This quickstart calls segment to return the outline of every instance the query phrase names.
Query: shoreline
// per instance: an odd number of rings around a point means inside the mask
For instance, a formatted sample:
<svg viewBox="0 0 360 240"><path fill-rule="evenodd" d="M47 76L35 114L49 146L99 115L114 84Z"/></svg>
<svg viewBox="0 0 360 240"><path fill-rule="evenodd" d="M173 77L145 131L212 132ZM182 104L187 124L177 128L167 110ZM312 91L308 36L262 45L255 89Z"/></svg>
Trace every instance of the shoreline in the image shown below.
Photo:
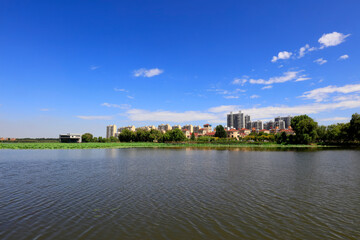
<svg viewBox="0 0 360 240"><path fill-rule="evenodd" d="M209 143L163 143L141 142L130 142L99 143L93 143L88 143L0 143L0 149L44 149L109 149L132 148L179 148L177 149L187 148L202 149L200 148L213 149L233 149L237 148L250 149L316 149L343 148L342 146L324 145L285 145L273 143L262 143L258 144L246 143L233 144Z"/></svg>

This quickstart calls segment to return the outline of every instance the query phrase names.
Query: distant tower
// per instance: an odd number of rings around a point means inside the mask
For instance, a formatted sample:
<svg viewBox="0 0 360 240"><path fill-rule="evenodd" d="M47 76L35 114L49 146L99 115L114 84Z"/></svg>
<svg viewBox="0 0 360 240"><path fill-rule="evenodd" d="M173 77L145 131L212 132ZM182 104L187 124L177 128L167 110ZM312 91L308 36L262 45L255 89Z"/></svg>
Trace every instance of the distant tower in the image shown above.
<svg viewBox="0 0 360 240"><path fill-rule="evenodd" d="M250 116L245 116L240 110L239 112L234 114L231 111L230 114L227 114L227 126L231 128L240 129L245 128L246 126L246 120L247 118L250 122Z"/></svg>
<svg viewBox="0 0 360 240"><path fill-rule="evenodd" d="M116 132L117 130L116 125L109 125L108 127L107 125L106 132L106 138L115 137Z"/></svg>

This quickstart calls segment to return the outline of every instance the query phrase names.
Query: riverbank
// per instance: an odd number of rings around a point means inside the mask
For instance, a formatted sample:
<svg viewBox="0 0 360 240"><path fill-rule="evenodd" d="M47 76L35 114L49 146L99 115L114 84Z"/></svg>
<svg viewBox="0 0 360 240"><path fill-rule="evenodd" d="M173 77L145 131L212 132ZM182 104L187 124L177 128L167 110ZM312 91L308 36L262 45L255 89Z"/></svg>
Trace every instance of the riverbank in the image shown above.
<svg viewBox="0 0 360 240"><path fill-rule="evenodd" d="M0 149L91 149L114 148L275 148L327 148L335 146L313 145L284 145L273 143L262 143L264 144L254 143L225 144L215 143L163 143L141 142L130 142L132 143L125 142L101 143L93 142L95 143L89 142L91 143L0 143Z"/></svg>

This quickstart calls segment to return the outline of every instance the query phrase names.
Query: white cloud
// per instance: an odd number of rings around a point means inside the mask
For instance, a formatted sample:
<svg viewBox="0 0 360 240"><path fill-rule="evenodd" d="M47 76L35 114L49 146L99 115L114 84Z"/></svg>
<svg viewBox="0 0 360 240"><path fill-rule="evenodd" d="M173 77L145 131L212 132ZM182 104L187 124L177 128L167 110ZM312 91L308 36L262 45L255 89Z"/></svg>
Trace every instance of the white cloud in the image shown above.
<svg viewBox="0 0 360 240"><path fill-rule="evenodd" d="M320 58L318 59L314 60L314 62L320 64L318 65L322 65L326 63L328 61L322 58Z"/></svg>
<svg viewBox="0 0 360 240"><path fill-rule="evenodd" d="M266 119L275 117L281 115L291 115L314 114L336 110L341 110L359 108L360 106L360 101L354 100L346 100L348 101L343 101L331 103L318 103L293 106L282 105L280 106L274 106L246 108L242 108L238 105L223 105L211 108L206 111L194 111L176 112L159 110L157 111L149 111L141 109L131 109L126 112L126 114L131 121L144 121L167 122L180 122L203 121L215 123L222 123L226 122L226 114L231 111L235 112L240 110L246 114L250 115L254 119Z"/></svg>
<svg viewBox="0 0 360 240"><path fill-rule="evenodd" d="M349 55L346 54L341 56L337 59L340 60L344 60L349 58Z"/></svg>
<svg viewBox="0 0 360 240"><path fill-rule="evenodd" d="M309 80L312 79L306 76L308 75L302 75L298 77L295 81L296 82Z"/></svg>
<svg viewBox="0 0 360 240"><path fill-rule="evenodd" d="M347 117L331 117L333 118L328 118L318 119L319 122L343 122L348 121L351 119Z"/></svg>
<svg viewBox="0 0 360 240"><path fill-rule="evenodd" d="M332 101L343 101L352 100L356 100L360 101L360 97L359 95L355 95L356 94L352 95L348 95L336 96L332 98Z"/></svg>
<svg viewBox="0 0 360 240"><path fill-rule="evenodd" d="M347 109L360 108L360 101L349 100L351 101L344 101L333 103L318 103L302 105L294 106L288 106L284 105L280 106L270 106L258 108L252 108L246 109L242 108L241 111L249 115L254 119L258 119L269 118L281 115L293 115L310 114L314 114L322 112L341 109L342 110ZM220 106L218 110L225 110L222 111L224 118L225 122L225 116L227 112L233 111L237 111L241 108L238 106L234 106L232 105L228 106Z"/></svg>
<svg viewBox="0 0 360 240"><path fill-rule="evenodd" d="M200 120L207 121L223 121L218 118L218 116L213 114L204 112L196 111L175 112L167 111L153 111L153 112L145 110L139 109L132 109L127 111L127 114L130 120L135 121L148 121L171 122L179 122L202 121Z"/></svg>
<svg viewBox="0 0 360 240"><path fill-rule="evenodd" d="M309 44L304 45L306 46L300 48L298 58L301 58L305 56L305 54L307 54L309 52L313 51L317 49L316 47L310 47Z"/></svg>
<svg viewBox="0 0 360 240"><path fill-rule="evenodd" d="M43 108L39 110L45 112L50 111L51 110L47 108Z"/></svg>
<svg viewBox="0 0 360 240"><path fill-rule="evenodd" d="M240 85L244 85L248 80L244 78L243 79L237 78L235 78L232 82L232 84Z"/></svg>
<svg viewBox="0 0 360 240"><path fill-rule="evenodd" d="M261 96L257 95L253 94L255 95L250 96L251 99L259 98Z"/></svg>
<svg viewBox="0 0 360 240"><path fill-rule="evenodd" d="M270 89L274 86L270 85L269 86L265 86L261 88L262 90L269 89Z"/></svg>
<svg viewBox="0 0 360 240"><path fill-rule="evenodd" d="M237 99L240 97L238 96L224 96L224 98L229 99Z"/></svg>
<svg viewBox="0 0 360 240"><path fill-rule="evenodd" d="M208 111L212 113L220 113L225 112L236 111L238 110L240 106L236 105L220 105L222 106L214 107L210 108Z"/></svg>
<svg viewBox="0 0 360 240"><path fill-rule="evenodd" d="M141 77L139 76L146 77L154 77L154 76L162 74L164 71L161 69L157 68L149 69L142 68L134 71L134 76L137 77Z"/></svg>
<svg viewBox="0 0 360 240"><path fill-rule="evenodd" d="M130 109L131 107L131 105L127 104L119 104L121 105L116 104L105 103L101 104L101 106L105 106L111 108L115 108L126 109Z"/></svg>
<svg viewBox="0 0 360 240"><path fill-rule="evenodd" d="M299 53L299 58L303 57L304 56L306 51L309 47L309 46L307 43L305 46L300 48Z"/></svg>
<svg viewBox="0 0 360 240"><path fill-rule="evenodd" d="M90 68L90 70L95 70L101 67L99 66L91 65Z"/></svg>
<svg viewBox="0 0 360 240"><path fill-rule="evenodd" d="M320 49L322 49L326 47L335 46L340 44L345 41L345 40L350 34L345 35L341 33L335 32L332 33L324 34L322 36L318 41L321 45Z"/></svg>
<svg viewBox="0 0 360 240"><path fill-rule="evenodd" d="M129 92L129 91L125 89L115 88L114 87L114 91L121 92Z"/></svg>
<svg viewBox="0 0 360 240"><path fill-rule="evenodd" d="M283 51L281 52L279 52L277 56L273 56L272 60L271 61L271 62L275 62L281 59L286 60L284 59L288 59L290 58L292 54L291 52Z"/></svg>
<svg viewBox="0 0 360 240"><path fill-rule="evenodd" d="M217 94L227 95L231 95L238 94L240 92L245 92L247 91L239 88L236 89L231 91L230 90L218 89L208 89L207 91L215 92Z"/></svg>
<svg viewBox="0 0 360 240"><path fill-rule="evenodd" d="M134 99L136 97L130 96L128 94L127 98L132 99Z"/></svg>
<svg viewBox="0 0 360 240"><path fill-rule="evenodd" d="M111 120L112 118L112 116L75 116L78 118L85 120Z"/></svg>
<svg viewBox="0 0 360 240"><path fill-rule="evenodd" d="M276 77L272 77L267 80L261 79L251 79L248 81L252 84L263 84L268 85L276 83L281 83L289 81L294 80L297 78L297 73L298 75L299 71L288 71L283 74L283 76Z"/></svg>
<svg viewBox="0 0 360 240"><path fill-rule="evenodd" d="M340 93L344 94L356 92L360 92L360 84L350 84L341 87L333 86L329 86L321 88L319 88L309 91L305 92L301 97L305 98L306 99L312 99L316 101L316 102L320 102L323 101L328 98L330 94L335 93Z"/></svg>

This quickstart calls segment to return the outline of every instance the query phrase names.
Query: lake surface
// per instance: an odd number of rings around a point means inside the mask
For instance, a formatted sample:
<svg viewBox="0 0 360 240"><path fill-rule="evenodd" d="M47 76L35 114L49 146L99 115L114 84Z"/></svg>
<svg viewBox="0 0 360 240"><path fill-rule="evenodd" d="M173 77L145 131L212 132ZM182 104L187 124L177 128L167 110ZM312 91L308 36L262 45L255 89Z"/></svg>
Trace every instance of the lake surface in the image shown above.
<svg viewBox="0 0 360 240"><path fill-rule="evenodd" d="M360 151L352 150L293 151L200 150L179 149L98 149L94 150L0 150L0 239L183 239L360 239Z"/></svg>

